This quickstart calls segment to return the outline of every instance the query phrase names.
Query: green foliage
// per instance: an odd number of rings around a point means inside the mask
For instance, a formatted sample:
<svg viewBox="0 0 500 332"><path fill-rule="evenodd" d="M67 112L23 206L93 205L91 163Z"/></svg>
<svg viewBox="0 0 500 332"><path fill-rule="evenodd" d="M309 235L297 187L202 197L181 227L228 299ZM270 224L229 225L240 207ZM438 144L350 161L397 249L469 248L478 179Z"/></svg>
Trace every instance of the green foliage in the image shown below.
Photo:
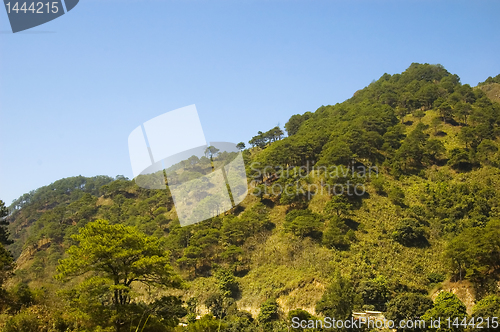
<svg viewBox="0 0 500 332"><path fill-rule="evenodd" d="M246 147L244 142L239 142L236 146L240 151L245 149L245 147Z"/></svg>
<svg viewBox="0 0 500 332"><path fill-rule="evenodd" d="M295 235L302 238L307 237L315 238L317 239L321 237L321 230L322 224L320 216L316 214L312 213L308 210L292 210L286 217L285 229Z"/></svg>
<svg viewBox="0 0 500 332"><path fill-rule="evenodd" d="M216 319L211 315L205 315L199 320L192 324L189 324L186 330L188 332L211 332L224 331L226 327L226 324L217 319Z"/></svg>
<svg viewBox="0 0 500 332"><path fill-rule="evenodd" d="M333 217L329 222L326 227L324 233L323 231L322 243L324 246L331 249L344 250L348 249L349 245L349 238L346 233L351 232L344 223L339 217Z"/></svg>
<svg viewBox="0 0 500 332"><path fill-rule="evenodd" d="M465 230L458 236L450 241L446 250L446 256L452 265L453 271L460 279L463 277L473 279L481 278L489 274L492 269L497 269L500 265L500 220L491 220L485 228L470 228Z"/></svg>
<svg viewBox="0 0 500 332"><path fill-rule="evenodd" d="M472 163L469 154L466 150L457 148L454 149L450 151L450 156L448 161L448 165L449 165L454 169L462 171L466 171L471 169L472 167Z"/></svg>
<svg viewBox="0 0 500 332"><path fill-rule="evenodd" d="M291 326L292 322L293 317L297 317L300 321L312 319L313 316L308 312L306 310L300 309L293 309L295 310L290 310L288 313L288 321Z"/></svg>
<svg viewBox="0 0 500 332"><path fill-rule="evenodd" d="M386 182L382 177L378 177L376 178L371 180L371 182L377 194L382 195L386 194L385 190Z"/></svg>
<svg viewBox="0 0 500 332"><path fill-rule="evenodd" d="M424 132L428 127L422 123L418 123L414 130L406 137L396 153L392 162L393 172L397 174L399 171L408 172L419 169L424 165L431 165L436 163L446 151L445 147L441 141L434 139L428 139L428 135Z"/></svg>
<svg viewBox="0 0 500 332"><path fill-rule="evenodd" d="M478 318L483 319L484 322L487 318L491 322L492 318L500 316L500 297L496 295L489 295L477 302L472 309L472 317L478 321ZM480 326L483 327L474 329L477 331L481 330L486 331L494 331L498 329L493 327L491 323L489 328L485 322Z"/></svg>
<svg viewBox="0 0 500 332"><path fill-rule="evenodd" d="M59 180L47 186L42 187L23 195L13 202L10 206L14 213L21 209L29 206L30 210L34 208L38 208L49 205L54 202L61 201L70 197L74 199L79 197L83 193L89 193L93 195L97 195L102 187L113 181L113 178L106 176L97 176L89 178L78 176Z"/></svg>
<svg viewBox="0 0 500 332"><path fill-rule="evenodd" d="M6 219L7 215L8 217L9 212L5 204L1 199L0 202L0 244L3 245L8 245L12 243L14 242L8 238L10 234L6 228L7 224L8 226L8 222Z"/></svg>
<svg viewBox="0 0 500 332"><path fill-rule="evenodd" d="M333 196L331 200L326 204L325 208L325 212L329 215L335 215L339 217L345 217L349 215L351 211L352 207L352 205L348 203L347 198L346 200L345 196L340 195L338 196Z"/></svg>
<svg viewBox="0 0 500 332"><path fill-rule="evenodd" d="M242 245L245 241L252 233L252 227L248 225L248 218L239 218L230 215L224 218L221 230L223 240L230 244L235 246Z"/></svg>
<svg viewBox="0 0 500 332"><path fill-rule="evenodd" d="M392 234L393 240L402 244L406 246L416 246L421 245L426 243L425 232L423 228L418 221L412 218L407 218L399 221L396 225L395 229Z"/></svg>
<svg viewBox="0 0 500 332"><path fill-rule="evenodd" d="M433 139L431 139L427 141L425 148L426 157L428 158L427 160L433 163L435 163L445 154L446 150L443 143L439 140Z"/></svg>
<svg viewBox="0 0 500 332"><path fill-rule="evenodd" d="M233 273L237 271L238 267L243 266L244 262L244 257L245 253L243 249L234 245L230 245L225 251L221 253L221 257L229 266L233 271Z"/></svg>
<svg viewBox="0 0 500 332"><path fill-rule="evenodd" d="M402 206L404 205L405 195L403 190L399 187L393 187L389 192L389 199L396 205Z"/></svg>
<svg viewBox="0 0 500 332"><path fill-rule="evenodd" d="M180 285L180 281L173 273L169 265L168 252L163 251L160 239L142 234L132 227L120 225L110 225L106 220L98 220L88 224L83 228L79 230L79 234L72 237L78 244L68 249L67 253L69 257L60 261L57 278L61 280L88 272L94 272L112 280L115 285L121 284L127 286L136 281L148 284L162 285L169 287L176 287Z"/></svg>
<svg viewBox="0 0 500 332"><path fill-rule="evenodd" d="M18 314L9 323L13 328L29 330L33 314L40 307L54 308L53 313L35 314L48 319L38 324L62 331L78 326L81 331L135 330L140 331L170 331L181 319L190 325L174 329L190 331L287 331L284 316L280 322L276 303L267 303L262 313L277 313L272 320L260 319L258 327L249 315L237 310L234 297L243 296L241 304L257 309L261 299L277 296L295 307L308 307L319 297L317 284L326 284L337 266L351 278L336 277L323 295L317 309L324 314L348 317L354 306L385 310L396 317L421 316L429 307L429 298L410 292L431 288L451 274L452 279L468 278L480 294L488 294L500 268L497 220L500 216L498 139L500 135L500 106L490 98L493 90L462 85L458 76L451 74L441 66L414 63L402 74L384 75L343 103L323 106L312 112L292 116L285 126L288 137L277 127L253 137L250 143L257 148L245 150L245 143L238 144L256 188L256 197L249 197L237 207L221 216L181 228L169 190L145 190L124 177L67 178L24 195L10 206L8 216L4 204L0 209L0 239L7 239L6 223L14 243L0 251L0 283L10 277L13 265L9 250L18 258L23 253L11 284L30 283L30 288L11 289L0 294L1 308ZM212 164L235 157L210 148L204 158L192 157L176 166L186 170L169 178L169 183L184 182L212 171ZM189 300L187 318L180 298L158 296L162 272L168 286L178 286L179 280L173 273L174 269L187 279L192 288L189 292L174 293L204 303L217 318L208 316L196 321L197 305ZM354 183L370 183L374 189L362 197L332 195L331 188L337 184L352 189ZM376 167L380 177L357 176L350 167ZM59 278L81 274L65 285L50 280L60 259ZM288 193L269 193L274 184L292 186ZM332 176L326 168L332 166L343 171ZM81 232L93 228L100 229L84 238ZM39 299L50 296L51 301L40 305ZM286 174L278 176L272 173L281 168ZM110 220L97 228L100 219ZM141 273L147 285L140 285ZM61 289L57 296L53 288Z"/></svg>
<svg viewBox="0 0 500 332"><path fill-rule="evenodd" d="M387 303L387 309L385 313L386 318L395 322L395 326L399 326L399 322L403 320L406 321L415 319L416 317L420 317L424 315L427 311L433 307L433 303L431 299L421 294L411 293L405 293L399 295L395 297ZM413 327L412 329L401 329L404 330L422 330L417 327Z"/></svg>
<svg viewBox="0 0 500 332"><path fill-rule="evenodd" d="M446 121L452 118L453 114L453 110L451 106L450 106L448 102L445 101L438 106L438 110L442 118L444 123L446 123Z"/></svg>
<svg viewBox="0 0 500 332"><path fill-rule="evenodd" d="M438 117L434 117L431 121L431 126L433 129L433 134L436 135L438 134L439 128L441 128L442 124L442 119Z"/></svg>
<svg viewBox="0 0 500 332"><path fill-rule="evenodd" d="M271 325L272 327L272 322L278 320L279 316L278 311L278 305L275 298L271 298L267 300L261 305L259 313L257 317L257 322L258 320L259 324L265 328L269 328Z"/></svg>
<svg viewBox="0 0 500 332"><path fill-rule="evenodd" d="M489 76L485 81L478 84L479 86L487 84L496 83L500 83L500 74L494 77Z"/></svg>
<svg viewBox="0 0 500 332"><path fill-rule="evenodd" d="M225 297L234 297L239 290L238 283L235 278L232 272L224 269L218 269L215 273L216 281L217 279L217 284L221 293Z"/></svg>
<svg viewBox="0 0 500 332"><path fill-rule="evenodd" d="M31 290L27 284L21 282L16 285L11 291L12 301L10 305L12 310L18 311L22 308L31 306L34 302L34 295Z"/></svg>
<svg viewBox="0 0 500 332"><path fill-rule="evenodd" d="M401 146L401 142L405 137L405 129L403 125L397 125L388 128L386 132L383 135L384 142L381 148L391 155L393 155L396 150Z"/></svg>
<svg viewBox="0 0 500 332"><path fill-rule="evenodd" d="M307 112L302 115L298 114L291 116L289 120L285 125L285 129L287 132L289 137L290 136L295 135L298 131L302 123L308 119L312 116L312 112Z"/></svg>
<svg viewBox="0 0 500 332"><path fill-rule="evenodd" d="M170 265L169 253L162 248L161 241L155 237L151 237L139 232L136 228L119 224L113 225L103 219L88 224L79 230L79 234L72 237L78 243L67 250L68 258L62 259L56 270L60 273L55 277L60 280L67 280L83 274L90 273L88 278L78 284L74 291L73 299L80 303L97 301L106 305L113 309L117 317L114 319L117 330L127 322L126 318L129 311L135 310L134 299L138 294L132 291L132 283L142 283L150 287L181 287L181 280L174 273ZM85 310L94 310L96 306L92 305Z"/></svg>
<svg viewBox="0 0 500 332"><path fill-rule="evenodd" d="M264 133L260 131L259 130L258 135L253 137L249 142L253 147L258 146L256 147L264 148L267 146L266 145L281 139L284 133L283 132L279 127L280 126L277 126Z"/></svg>
<svg viewBox="0 0 500 332"><path fill-rule="evenodd" d="M435 229L440 233L459 233L465 228L473 226L485 225L488 219L494 215L497 193L487 180L483 182L473 181L462 182L456 183L449 180L449 175L442 171L436 179L437 183L427 186L425 190L425 194L419 198L426 207L426 215L434 217L438 221L434 225Z"/></svg>
<svg viewBox="0 0 500 332"><path fill-rule="evenodd" d="M477 147L477 158L479 162L484 165L489 165L498 166L500 161L497 153L499 149L497 145L493 141L488 139L484 139Z"/></svg>
<svg viewBox="0 0 500 332"><path fill-rule="evenodd" d="M235 309L235 303L234 299L227 297L220 293L216 292L217 293L211 293L206 299L204 303L207 308L212 314L214 316L220 319L226 317L229 313Z"/></svg>
<svg viewBox="0 0 500 332"><path fill-rule="evenodd" d="M467 316L466 307L458 298L455 294L443 291L442 290L437 297L434 302L434 306L426 311L424 315L421 316L422 319L427 322L426 326L430 326L430 321L431 319L435 320L440 318L441 322L441 326L437 331L460 331L464 329L461 326L457 327L451 326L451 328L447 328L447 324L442 324L449 318L452 322L456 317L460 321Z"/></svg>
<svg viewBox="0 0 500 332"><path fill-rule="evenodd" d="M337 273L334 280L326 290L321 298L316 305L316 311L327 317L334 317L338 320L346 320L351 316L355 303L355 295L353 286L350 280L346 277L341 276L340 273Z"/></svg>
<svg viewBox="0 0 500 332"><path fill-rule="evenodd" d="M254 321L250 313L245 311L239 311L231 316L230 315L226 321L227 325L225 331L230 332L253 332L257 330L255 326Z"/></svg>
<svg viewBox="0 0 500 332"><path fill-rule="evenodd" d="M8 277L10 277L12 272L14 268L14 262L12 257L9 251L6 250L3 245L0 244L0 293L2 290L3 284L4 284Z"/></svg>
<svg viewBox="0 0 500 332"><path fill-rule="evenodd" d="M420 122L421 120L425 115L425 112L421 110L416 110L413 114L413 116L419 119ZM432 104L431 102L430 104Z"/></svg>
<svg viewBox="0 0 500 332"><path fill-rule="evenodd" d="M24 312L10 318L6 323L3 329L4 332L39 332L41 327L41 322L35 313Z"/></svg>
<svg viewBox="0 0 500 332"><path fill-rule="evenodd" d="M498 312L500 311L500 297L496 295L489 295L477 302L474 306L472 310L474 315L479 316L485 317L489 317L498 316Z"/></svg>
<svg viewBox="0 0 500 332"><path fill-rule="evenodd" d="M162 296L161 298L157 299L151 304L152 312L154 312L155 316L161 319L161 322L165 325L169 327L177 327L180 321L179 319L187 315L187 310L183 306L183 301L179 297L173 296Z"/></svg>
<svg viewBox="0 0 500 332"><path fill-rule="evenodd" d="M427 275L427 280L428 278L429 283L433 284L437 283L442 282L446 279L444 275L440 273L433 272Z"/></svg>
<svg viewBox="0 0 500 332"><path fill-rule="evenodd" d="M385 311L386 307L386 302L390 299L390 294L387 280L384 276L380 276L368 280L362 281L357 290L357 291L361 296L365 305L373 306L376 310Z"/></svg>

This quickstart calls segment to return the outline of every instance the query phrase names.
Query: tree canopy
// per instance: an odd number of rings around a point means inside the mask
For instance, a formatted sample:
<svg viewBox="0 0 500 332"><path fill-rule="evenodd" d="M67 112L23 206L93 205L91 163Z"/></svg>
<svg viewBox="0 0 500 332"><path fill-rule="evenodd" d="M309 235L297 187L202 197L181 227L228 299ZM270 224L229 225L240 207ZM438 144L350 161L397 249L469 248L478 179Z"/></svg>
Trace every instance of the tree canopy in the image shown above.
<svg viewBox="0 0 500 332"><path fill-rule="evenodd" d="M60 280L67 280L82 275L88 275L87 279L79 284L80 290L96 294L102 302L112 307L119 316L114 323L118 332L125 323L125 318L120 316L125 310L127 305L132 304L137 294L133 289L133 283L142 283L148 286L178 288L182 286L182 281L173 271L170 265L169 252L163 248L161 240L155 237L145 235L133 227L119 224L111 224L105 220L97 220L88 224L71 237L79 244L71 246L67 251L68 257L61 260L57 269L59 273L56 278Z"/></svg>

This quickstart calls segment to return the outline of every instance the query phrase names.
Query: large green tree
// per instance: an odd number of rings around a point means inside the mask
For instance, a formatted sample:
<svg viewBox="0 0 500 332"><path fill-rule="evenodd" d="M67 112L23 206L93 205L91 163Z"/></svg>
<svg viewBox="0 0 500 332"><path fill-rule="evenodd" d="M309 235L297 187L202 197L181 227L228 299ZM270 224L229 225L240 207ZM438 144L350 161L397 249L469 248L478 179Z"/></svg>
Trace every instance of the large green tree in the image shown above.
<svg viewBox="0 0 500 332"><path fill-rule="evenodd" d="M79 284L76 290L77 297L81 295L87 297L91 295L99 302L110 308L114 314L113 318L116 331L120 331L127 321L125 317L129 312L140 292L133 288L134 283L141 283L149 287L169 287L178 288L182 287L182 281L173 271L169 261L169 252L164 250L161 240L155 237L145 235L133 227L117 224L111 225L107 220L98 220L88 224L72 237L78 244L70 247L67 251L68 258L60 260L57 270L59 274L55 278L63 281L83 275L87 278Z"/></svg>

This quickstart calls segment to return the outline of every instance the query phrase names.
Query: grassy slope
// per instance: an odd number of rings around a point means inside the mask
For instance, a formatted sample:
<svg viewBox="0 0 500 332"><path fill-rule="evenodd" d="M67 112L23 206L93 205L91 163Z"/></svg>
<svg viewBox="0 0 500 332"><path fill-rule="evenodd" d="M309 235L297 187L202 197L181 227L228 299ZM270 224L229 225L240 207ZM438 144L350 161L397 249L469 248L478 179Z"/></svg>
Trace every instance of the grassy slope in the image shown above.
<svg viewBox="0 0 500 332"><path fill-rule="evenodd" d="M488 83L490 84L485 84L478 87L480 89L493 101L500 102L500 83Z"/></svg>
<svg viewBox="0 0 500 332"><path fill-rule="evenodd" d="M426 248L407 248L393 241L390 237L395 222L403 217L401 208L392 204L388 198L377 194L369 184L367 190L370 196L354 214L352 219L363 226L364 231L356 231L357 242L353 243L349 251L333 251L320 247L309 239L302 240L285 233L283 229L283 223L285 212L283 206L277 206L271 209L271 219L277 226L272 236L262 242L256 241L257 249L252 256L252 269L249 274L239 280L241 284L243 299L239 301L238 306L257 314L260 304L271 294L280 294L278 301L285 310L303 308L314 314L314 304L318 301L336 269L340 269L343 273L353 276L375 277L382 274L392 281L417 287L427 283L426 277L431 271L446 274L447 269L443 257L445 243L443 239L438 239L428 228L430 246ZM419 204L419 196L426 183L432 183L432 175L428 181L414 175L397 181L387 178L388 187L399 186L405 191L407 205ZM497 189L500 182L498 169L483 168L467 174L453 173L453 182L460 182L469 179L484 181L490 177ZM439 129L447 135L432 137L442 140L447 150L457 147L464 147L457 137L460 127L444 123ZM315 212L321 212L329 197L317 195L313 198L308 207ZM422 123L430 124L432 118L437 116L437 111L427 111ZM407 132L413 130L418 120L409 115L404 121L413 121L412 125L407 126ZM435 291L435 285L429 285L429 292ZM426 131L432 136L434 129L430 128ZM247 204L253 202L256 198L250 198ZM436 168L427 172L437 172ZM449 167L442 167L448 172Z"/></svg>
<svg viewBox="0 0 500 332"><path fill-rule="evenodd" d="M442 254L444 247L444 240L437 240L431 232L429 236L430 248L407 248L393 241L390 236L395 223L403 217L401 208L395 205L385 196L377 194L371 185L367 184L368 199L364 199L362 206L353 213L352 220L360 225L356 234L357 239L348 251L330 250L320 246L309 238L301 239L284 232L283 224L287 206L275 205L270 209L270 219L277 226L267 238L258 234L246 242L245 249L252 248L250 259L252 268L248 274L238 279L241 291L237 306L256 315L262 302L270 296L278 295L278 302L285 311L297 308L303 308L314 314L316 304L331 279L335 270L340 269L342 273L360 278L370 278L380 275L387 277L389 281L416 287L426 284L425 276L432 272L446 273ZM407 205L419 204L419 196L425 184L433 181L414 176L405 177L398 181L385 176L387 188L398 186L405 191ZM195 296L201 304L206 296L216 289L214 277L200 277L190 282L190 289L183 294L186 299ZM500 183L498 169L482 169L466 174L454 174L454 181L465 181L469 178L480 179L492 178L496 188ZM434 137L442 140L448 150L461 145L456 138L459 128L445 123L439 129L447 135ZM313 212L321 213L329 198L326 194L314 196L308 205ZM405 118L407 132L413 130L419 120L409 115ZM241 205L248 209L259 201L256 197L249 195ZM421 121L427 125L438 114L431 109ZM46 282L53 282L48 274L55 266L50 266L42 278ZM96 204L100 205L113 204L112 200L100 198ZM38 280L30 285L38 288L43 284ZM28 260L20 267L27 268L33 263ZM429 293L436 291L431 284L428 289ZM433 128L428 128L428 133L432 136ZM166 214L174 214L173 209Z"/></svg>
<svg viewBox="0 0 500 332"><path fill-rule="evenodd" d="M239 279L241 295L238 301L239 308L249 311L256 315L262 302L270 296L276 295L283 310L303 308L314 314L315 304L331 280L335 270L340 269L342 273L358 279L372 278L382 274L391 282L399 282L408 286L419 287L427 284L426 277L431 271L445 274L448 270L442 256L445 240L434 235L430 226L427 230L430 246L426 248L407 248L393 241L391 235L395 223L404 216L401 208L393 204L386 196L377 194L371 185L367 183L367 190L370 195L353 215L352 220L359 225L356 234L356 240L348 251L330 250L320 246L309 238L301 239L284 232L283 224L286 211L286 206L276 205L270 208L270 219L276 226L269 238L258 234L247 241L244 246L245 251L250 252L250 272ZM484 168L463 174L450 171L448 167L435 167L426 170L428 179L414 176L402 177L399 181L386 176L387 187L401 187L405 193L407 205L418 205L424 186L433 182L433 173L442 170L450 173L453 178L452 182L461 182L473 179L481 182L490 179L494 188L500 188L500 174L498 169ZM433 118L439 116L435 110L428 110L421 121L430 126L426 131L431 137L442 141L448 151L464 145L457 139L461 127L443 123L438 129L444 134L434 136L434 129L430 125ZM190 288L184 295L186 299L195 296L201 304L206 296L215 290L215 279L211 277L200 277L190 282ZM308 205L313 212L321 213L329 197L325 195L316 195ZM500 101L500 83L491 83L480 87L491 99ZM406 130L407 134L414 129L419 120L411 115L407 115L402 121L408 124ZM256 197L248 196L242 204L246 209L259 202ZM50 266L42 277L44 281L51 282L50 271L55 266ZM113 200L100 198L97 205L113 205ZM429 293L435 292L437 285L427 285ZM173 209L165 214L170 218L176 217ZM252 155L257 155L261 152L256 148L251 151ZM23 267L28 267L33 261L27 261ZM40 279L33 286L41 286Z"/></svg>

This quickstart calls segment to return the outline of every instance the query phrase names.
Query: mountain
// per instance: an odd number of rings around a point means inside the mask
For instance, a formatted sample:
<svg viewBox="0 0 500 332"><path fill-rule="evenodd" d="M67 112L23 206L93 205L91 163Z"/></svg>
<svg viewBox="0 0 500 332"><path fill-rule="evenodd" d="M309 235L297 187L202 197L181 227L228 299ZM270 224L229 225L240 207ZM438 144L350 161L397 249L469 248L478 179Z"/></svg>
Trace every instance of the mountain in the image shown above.
<svg viewBox="0 0 500 332"><path fill-rule="evenodd" d="M185 282L187 288L150 294L139 285L132 289L139 294L134 303L145 308L163 295L175 295L184 303L185 313L168 313L189 324L184 331L210 330L211 321L204 318L195 322L193 315L211 313L221 319L216 325L227 331L283 331L288 315L340 315L335 306L342 294L349 294L347 307L356 310L380 310L390 317L399 317L403 301L420 301L425 310L438 310L441 298L436 296L441 289L456 294L470 315L480 309L481 300L497 296L500 264L500 132L499 75L474 87L460 83L460 78L439 65L414 63L401 74L386 74L342 103L320 107L316 111L292 116L285 126L287 138L279 127L259 133L248 141L251 146L243 151L249 185L249 195L240 205L223 214L197 224L180 227L169 190L148 190L123 177L78 177L63 179L22 196L10 206L9 229L14 243L9 246L19 265L7 285L14 302L19 300L19 285L29 285L34 299L23 309L9 311L8 325L43 308L55 313L47 316L47 324L59 321L69 326L86 326L87 330L112 328L114 324L95 321L76 304L56 290L71 292L76 282L63 283L53 278L60 260L67 257L70 246L79 244L74 235L98 219L108 220L111 225L131 226L143 234L161 239L170 253L170 264ZM144 331L167 331L171 329L154 309L140 309L159 319L148 325L132 317L127 329L145 325ZM189 161L180 177L193 178L210 165L210 159ZM488 310L500 310L500 300L495 299L497 307L490 305ZM90 272L79 279L92 277Z"/></svg>

